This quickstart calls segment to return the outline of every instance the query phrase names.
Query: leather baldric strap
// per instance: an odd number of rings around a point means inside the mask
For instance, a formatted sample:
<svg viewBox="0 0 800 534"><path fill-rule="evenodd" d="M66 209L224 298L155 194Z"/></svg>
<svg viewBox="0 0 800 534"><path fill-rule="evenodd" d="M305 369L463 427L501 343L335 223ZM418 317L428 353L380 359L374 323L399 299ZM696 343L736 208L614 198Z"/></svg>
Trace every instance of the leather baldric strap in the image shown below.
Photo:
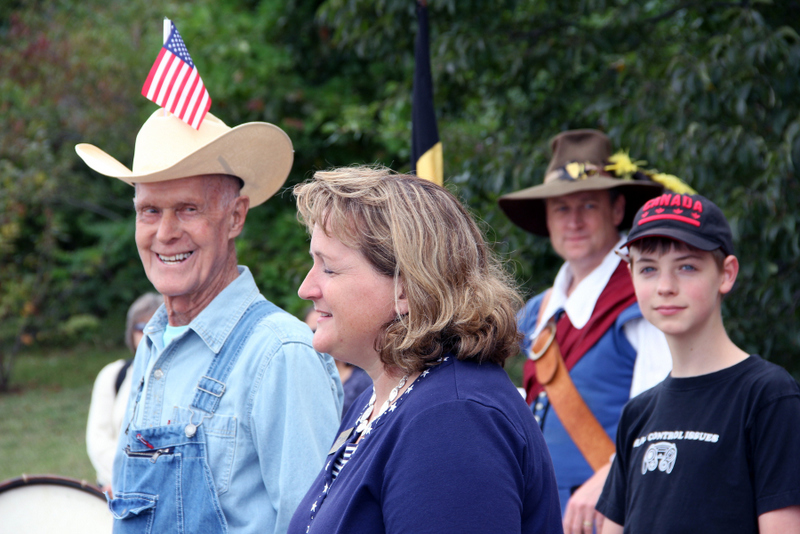
<svg viewBox="0 0 800 534"><path fill-rule="evenodd" d="M584 401L570 377L556 340L556 323L552 318L533 343L530 357L536 364L536 379L544 388L550 402L567 432L593 470L596 471L609 462L609 458L615 451L615 446ZM542 300L540 311L540 318L550 296L549 290Z"/></svg>

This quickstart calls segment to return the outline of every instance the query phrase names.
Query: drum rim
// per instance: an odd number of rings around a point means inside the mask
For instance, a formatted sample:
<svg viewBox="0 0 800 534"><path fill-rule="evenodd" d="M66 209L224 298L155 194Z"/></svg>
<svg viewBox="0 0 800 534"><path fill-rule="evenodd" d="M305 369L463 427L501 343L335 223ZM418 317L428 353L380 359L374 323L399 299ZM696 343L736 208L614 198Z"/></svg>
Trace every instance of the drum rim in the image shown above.
<svg viewBox="0 0 800 534"><path fill-rule="evenodd" d="M96 485L86 482L88 481L55 475L24 475L3 481L0 481L0 493L21 487L37 485L56 485L69 487L83 491L103 500L106 500L105 494Z"/></svg>

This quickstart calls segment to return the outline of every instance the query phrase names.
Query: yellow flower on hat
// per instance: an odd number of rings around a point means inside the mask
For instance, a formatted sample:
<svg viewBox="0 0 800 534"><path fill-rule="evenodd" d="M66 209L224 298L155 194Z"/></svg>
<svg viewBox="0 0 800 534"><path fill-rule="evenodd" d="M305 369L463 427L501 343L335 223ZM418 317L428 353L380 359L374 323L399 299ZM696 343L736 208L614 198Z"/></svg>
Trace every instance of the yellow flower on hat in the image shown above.
<svg viewBox="0 0 800 534"><path fill-rule="evenodd" d="M662 184L666 189L678 194L687 194L692 195L698 193L695 190L676 176L662 173L657 173L650 176L652 180Z"/></svg>
<svg viewBox="0 0 800 534"><path fill-rule="evenodd" d="M564 168L570 177L574 179L587 179L586 169L586 165L583 163L574 162L567 164Z"/></svg>
<svg viewBox="0 0 800 534"><path fill-rule="evenodd" d="M605 166L605 170L612 171L618 176L624 179L631 179L633 174L640 173L653 181L661 184L668 190L680 194L696 194L697 192L679 178L671 174L659 173L654 169L648 170L641 168L648 163L645 161L632 161L627 151L621 150L609 157L610 164Z"/></svg>
<svg viewBox="0 0 800 534"><path fill-rule="evenodd" d="M618 176L623 176L632 174L639 171L640 166L646 165L647 161L632 161L627 151L621 150L609 157L610 164L605 166L605 170L614 172Z"/></svg>

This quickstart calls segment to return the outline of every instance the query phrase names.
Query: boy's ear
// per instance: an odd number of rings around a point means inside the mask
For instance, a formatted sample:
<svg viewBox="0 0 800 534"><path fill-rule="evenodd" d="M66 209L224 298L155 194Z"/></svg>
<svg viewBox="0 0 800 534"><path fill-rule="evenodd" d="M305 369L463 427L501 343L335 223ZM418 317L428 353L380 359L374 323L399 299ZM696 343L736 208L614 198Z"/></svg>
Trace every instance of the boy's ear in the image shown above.
<svg viewBox="0 0 800 534"><path fill-rule="evenodd" d="M720 293L724 295L731 291L738 275L739 267L738 259L734 255L729 255L724 259L722 269L722 283L720 287Z"/></svg>
<svg viewBox="0 0 800 534"><path fill-rule="evenodd" d="M617 249L614 250L615 254L626 263L629 272L632 276L632 267L633 261L632 252L630 248L628 248L628 253L624 253Z"/></svg>

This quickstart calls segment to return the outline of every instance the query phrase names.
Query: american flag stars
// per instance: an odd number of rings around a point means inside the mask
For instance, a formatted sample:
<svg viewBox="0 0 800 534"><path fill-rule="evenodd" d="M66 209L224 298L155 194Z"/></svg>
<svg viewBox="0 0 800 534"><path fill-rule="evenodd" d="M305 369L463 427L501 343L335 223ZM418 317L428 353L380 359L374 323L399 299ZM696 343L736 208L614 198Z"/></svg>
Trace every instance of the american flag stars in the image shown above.
<svg viewBox="0 0 800 534"><path fill-rule="evenodd" d="M178 32L175 29L170 35L167 42L164 46L171 52L187 64L191 68L195 67L193 63L183 40ZM174 30L174 25L172 27Z"/></svg>

